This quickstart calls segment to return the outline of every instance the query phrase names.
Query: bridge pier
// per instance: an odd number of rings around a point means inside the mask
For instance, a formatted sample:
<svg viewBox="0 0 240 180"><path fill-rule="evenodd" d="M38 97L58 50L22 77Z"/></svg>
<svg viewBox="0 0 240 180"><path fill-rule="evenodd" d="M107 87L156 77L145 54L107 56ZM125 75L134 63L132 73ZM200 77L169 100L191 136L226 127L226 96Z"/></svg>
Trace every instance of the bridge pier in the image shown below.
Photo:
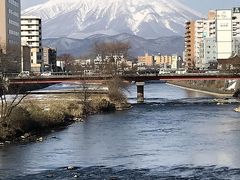
<svg viewBox="0 0 240 180"><path fill-rule="evenodd" d="M136 82L137 90L137 102L139 103L143 103L144 101L144 84L146 83L142 82Z"/></svg>

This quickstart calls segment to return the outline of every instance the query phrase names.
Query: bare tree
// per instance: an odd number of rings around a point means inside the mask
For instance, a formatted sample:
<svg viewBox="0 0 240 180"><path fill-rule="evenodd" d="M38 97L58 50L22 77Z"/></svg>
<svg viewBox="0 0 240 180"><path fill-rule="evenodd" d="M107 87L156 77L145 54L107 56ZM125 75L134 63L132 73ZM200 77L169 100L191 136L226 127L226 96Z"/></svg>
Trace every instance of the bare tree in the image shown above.
<svg viewBox="0 0 240 180"><path fill-rule="evenodd" d="M100 69L103 73L108 74L117 74L118 65L117 61L118 61L120 56L121 57L127 58L128 56L128 52L130 48L130 44L127 42L111 42L107 43L104 42L100 43L95 43L94 50L95 54L100 56L102 61L102 63Z"/></svg>
<svg viewBox="0 0 240 180"><path fill-rule="evenodd" d="M64 71L69 72L73 69L74 69L74 57L72 55L68 54L63 54L57 57L58 62L59 61L62 61L64 65Z"/></svg>
<svg viewBox="0 0 240 180"><path fill-rule="evenodd" d="M8 93L9 91L9 81L7 77L5 75L1 74L0 77L0 97L1 101L0 116L0 129L3 128L4 128L7 130L14 128L14 126L11 122L11 121L10 117L15 108L19 105L28 94L28 93L21 95L18 93L9 97Z"/></svg>
<svg viewBox="0 0 240 180"><path fill-rule="evenodd" d="M16 94L9 96L9 84L8 75L12 73L16 73L20 72L21 68L21 50L19 46L17 45L9 45L1 44L0 47L0 130L3 131L10 131L10 130L15 128L13 122L12 124L10 116L16 108L28 94L27 93L22 95L19 94L21 89L14 90L17 91Z"/></svg>

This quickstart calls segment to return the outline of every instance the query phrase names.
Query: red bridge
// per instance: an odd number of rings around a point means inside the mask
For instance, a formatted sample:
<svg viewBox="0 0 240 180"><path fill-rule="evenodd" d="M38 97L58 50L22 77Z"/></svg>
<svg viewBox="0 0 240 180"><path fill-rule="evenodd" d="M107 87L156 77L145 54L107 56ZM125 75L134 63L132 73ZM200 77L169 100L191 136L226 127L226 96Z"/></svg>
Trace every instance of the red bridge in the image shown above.
<svg viewBox="0 0 240 180"><path fill-rule="evenodd" d="M142 75L123 75L119 77L122 79L131 82L133 81L138 82L144 82L154 80L227 80L240 79L240 74L207 74L201 73L199 74L193 73L191 74L182 74L184 75L174 74L160 75L156 74ZM101 82L106 81L112 79L113 76L107 75L108 76L104 75L82 76L74 75L69 75L67 76L56 76L40 77L27 77L21 78L19 77L9 78L10 82L10 84L14 85L15 84L54 84L66 82Z"/></svg>

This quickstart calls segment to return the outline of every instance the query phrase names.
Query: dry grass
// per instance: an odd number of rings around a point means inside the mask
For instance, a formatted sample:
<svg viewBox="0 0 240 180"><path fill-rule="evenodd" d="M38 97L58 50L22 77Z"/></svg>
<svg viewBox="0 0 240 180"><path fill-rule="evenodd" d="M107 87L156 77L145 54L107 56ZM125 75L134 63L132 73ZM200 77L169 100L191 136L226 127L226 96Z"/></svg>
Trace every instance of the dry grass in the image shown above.
<svg viewBox="0 0 240 180"><path fill-rule="evenodd" d="M88 102L88 107L86 108L88 112L84 112L84 105L82 101L78 99L58 99L52 100L54 99L36 100L26 100L19 106L15 108L8 120L12 126L7 127L2 123L0 123L0 140L10 140L14 138L22 135L27 132L32 132L44 130L51 129L55 128L59 126L64 126L72 122L73 118L80 118L85 117L86 113L89 114L100 112L107 112L115 110L115 105L106 98L95 96L91 96Z"/></svg>

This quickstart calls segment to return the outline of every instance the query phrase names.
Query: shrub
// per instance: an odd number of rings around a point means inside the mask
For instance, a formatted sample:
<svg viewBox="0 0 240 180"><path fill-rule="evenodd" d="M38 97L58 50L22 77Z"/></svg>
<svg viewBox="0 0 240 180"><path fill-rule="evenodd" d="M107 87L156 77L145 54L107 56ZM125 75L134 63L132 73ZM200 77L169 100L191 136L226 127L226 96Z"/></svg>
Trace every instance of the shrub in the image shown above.
<svg viewBox="0 0 240 180"><path fill-rule="evenodd" d="M110 81L109 81L107 85L108 85L109 94L109 98L111 101L118 102L126 101L127 98L125 94L124 95L124 90L128 89L127 88L127 84L123 82L120 78L116 77L114 78Z"/></svg>

